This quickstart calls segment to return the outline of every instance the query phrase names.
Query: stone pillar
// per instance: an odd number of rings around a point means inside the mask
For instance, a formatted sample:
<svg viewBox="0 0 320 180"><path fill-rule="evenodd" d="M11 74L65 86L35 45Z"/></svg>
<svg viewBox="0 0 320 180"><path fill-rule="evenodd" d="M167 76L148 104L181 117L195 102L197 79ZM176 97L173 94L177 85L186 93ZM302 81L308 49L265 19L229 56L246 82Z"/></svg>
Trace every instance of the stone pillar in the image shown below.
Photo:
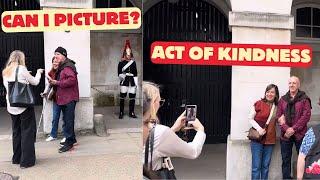
<svg viewBox="0 0 320 180"><path fill-rule="evenodd" d="M76 62L76 67L78 72L78 76L80 96L80 101L76 104L75 130L93 129L93 100L91 96L91 89L90 54L90 31L72 31L70 32L44 32L44 40L45 62L45 67L46 73L49 72L52 66L52 62L51 61L54 54L55 49L59 46L64 47L67 51L68 57ZM55 1L41 0L41 5L43 9L50 8L92 8L92 0L81 0L77 1L73 0L72 1L66 0ZM45 106L43 124L45 134L46 133L50 133L52 125L51 126L52 118L52 102L49 101ZM62 115L61 113L60 121L59 125L61 130L62 120Z"/></svg>
<svg viewBox="0 0 320 180"><path fill-rule="evenodd" d="M249 140L247 140L246 133L250 126L248 120L249 109L253 105L255 101L263 97L266 86L271 83L278 85L281 97L288 89L287 84L290 73L290 68L282 67L250 67L232 66L232 96L231 119L231 133L228 138L227 147L227 167L226 174L228 180L237 179L251 179L251 153ZM263 0L259 1L251 0L242 0L244 1L231 0L232 12L229 12L229 22L232 32L232 43L253 44L278 44L289 45L291 42L290 31L294 26L293 18L290 14L292 1L288 0L279 1L275 0ZM278 142L274 149L269 174L269 179L281 179L281 156Z"/></svg>

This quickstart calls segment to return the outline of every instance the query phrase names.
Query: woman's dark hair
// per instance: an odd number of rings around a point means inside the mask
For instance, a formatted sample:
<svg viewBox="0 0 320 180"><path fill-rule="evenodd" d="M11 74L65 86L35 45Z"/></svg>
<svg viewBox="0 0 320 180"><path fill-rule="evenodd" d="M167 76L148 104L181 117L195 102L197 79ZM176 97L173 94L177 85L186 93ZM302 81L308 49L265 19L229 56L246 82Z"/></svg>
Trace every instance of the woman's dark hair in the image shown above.
<svg viewBox="0 0 320 180"><path fill-rule="evenodd" d="M267 91L268 91L273 88L275 89L275 96L274 101L275 105L277 105L279 100L279 91L277 85L273 84L269 84L266 88L264 95L264 98L262 99L263 101L267 101L266 96Z"/></svg>

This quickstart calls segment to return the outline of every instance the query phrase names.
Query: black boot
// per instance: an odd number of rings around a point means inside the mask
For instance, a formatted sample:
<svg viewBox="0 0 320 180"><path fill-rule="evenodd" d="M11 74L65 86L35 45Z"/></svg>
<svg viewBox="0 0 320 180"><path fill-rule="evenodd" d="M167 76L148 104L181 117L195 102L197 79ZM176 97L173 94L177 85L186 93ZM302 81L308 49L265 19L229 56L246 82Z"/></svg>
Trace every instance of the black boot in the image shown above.
<svg viewBox="0 0 320 180"><path fill-rule="evenodd" d="M119 115L119 119L123 119L123 112L120 112Z"/></svg>
<svg viewBox="0 0 320 180"><path fill-rule="evenodd" d="M124 104L125 98L127 94L125 93L120 93L120 108L119 119L123 119L124 111Z"/></svg>
<svg viewBox="0 0 320 180"><path fill-rule="evenodd" d="M136 94L133 94L129 93L129 99L130 97L129 106L129 117L133 118L137 118L137 117L134 112L135 102L135 98Z"/></svg>

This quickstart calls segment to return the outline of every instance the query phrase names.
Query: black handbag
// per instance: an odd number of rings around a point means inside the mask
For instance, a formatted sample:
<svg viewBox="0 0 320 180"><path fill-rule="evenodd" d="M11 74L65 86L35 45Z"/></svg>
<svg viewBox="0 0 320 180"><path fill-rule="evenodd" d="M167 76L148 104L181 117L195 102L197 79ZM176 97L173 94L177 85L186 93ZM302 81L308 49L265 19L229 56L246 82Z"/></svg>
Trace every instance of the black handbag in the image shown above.
<svg viewBox="0 0 320 180"><path fill-rule="evenodd" d="M150 131L149 135L146 142L145 149L145 162L143 166L143 173L144 179L165 179L163 180L170 179L176 179L174 170L173 169L170 158L167 158L163 157L162 159L162 163L167 165L168 166L165 168L162 168L156 171L152 170L152 161L153 153L154 139L154 135L155 127L153 127ZM149 146L150 148L150 155L151 159L150 163L148 163L149 157ZM168 167L169 165L169 168L167 168Z"/></svg>
<svg viewBox="0 0 320 180"><path fill-rule="evenodd" d="M16 68L15 77L15 81L11 82L8 82L9 100L11 108L12 107L29 107L34 105L35 104L35 100L32 89L30 84L27 84L18 82L18 78L19 66Z"/></svg>

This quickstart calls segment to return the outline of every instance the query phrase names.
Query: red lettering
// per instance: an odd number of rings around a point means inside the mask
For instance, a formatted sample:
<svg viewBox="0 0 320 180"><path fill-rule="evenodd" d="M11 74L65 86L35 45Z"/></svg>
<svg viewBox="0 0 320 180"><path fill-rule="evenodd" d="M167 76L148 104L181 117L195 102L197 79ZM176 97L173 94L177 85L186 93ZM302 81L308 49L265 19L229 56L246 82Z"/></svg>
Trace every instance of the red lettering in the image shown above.
<svg viewBox="0 0 320 180"><path fill-rule="evenodd" d="M100 14L100 20L98 17L98 13L94 13L93 16L93 23L96 25L103 25L105 21L105 16L103 15L105 15L102 11Z"/></svg>
<svg viewBox="0 0 320 180"><path fill-rule="evenodd" d="M17 26L24 27L25 27L25 25L22 15L15 15L13 21L12 26L15 27L19 27Z"/></svg>
<svg viewBox="0 0 320 180"><path fill-rule="evenodd" d="M55 14L55 26L61 26L59 25L66 22L66 16L63 14Z"/></svg>
<svg viewBox="0 0 320 180"><path fill-rule="evenodd" d="M49 18L48 14L44 14L44 26L49 26Z"/></svg>
<svg viewBox="0 0 320 180"><path fill-rule="evenodd" d="M32 15L26 15L26 27L32 27L30 26L37 27L38 25L38 15L36 14Z"/></svg>
<svg viewBox="0 0 320 180"><path fill-rule="evenodd" d="M3 26L7 27L7 28L11 27L11 23L10 25L9 20L11 20L11 15L7 15L5 16L4 16L2 20L3 24Z"/></svg>
<svg viewBox="0 0 320 180"><path fill-rule="evenodd" d="M120 25L121 24L129 24L129 19L128 12L119 12Z"/></svg>
<svg viewBox="0 0 320 180"><path fill-rule="evenodd" d="M114 12L107 12L106 14L107 18L107 22L105 23L110 24L118 24L118 14Z"/></svg>
<svg viewBox="0 0 320 180"><path fill-rule="evenodd" d="M74 23L77 25L81 26L82 24L82 22L78 19L82 17L82 14L80 13L78 13L76 14L75 15L73 19L74 19Z"/></svg>
<svg viewBox="0 0 320 180"><path fill-rule="evenodd" d="M72 17L73 19L73 14L71 13L67 13L67 17L68 21L67 22L68 26L72 26L73 22L72 24L73 20Z"/></svg>
<svg viewBox="0 0 320 180"><path fill-rule="evenodd" d="M85 18L85 25L90 25L90 19L92 15L92 13L83 13L83 17Z"/></svg>

